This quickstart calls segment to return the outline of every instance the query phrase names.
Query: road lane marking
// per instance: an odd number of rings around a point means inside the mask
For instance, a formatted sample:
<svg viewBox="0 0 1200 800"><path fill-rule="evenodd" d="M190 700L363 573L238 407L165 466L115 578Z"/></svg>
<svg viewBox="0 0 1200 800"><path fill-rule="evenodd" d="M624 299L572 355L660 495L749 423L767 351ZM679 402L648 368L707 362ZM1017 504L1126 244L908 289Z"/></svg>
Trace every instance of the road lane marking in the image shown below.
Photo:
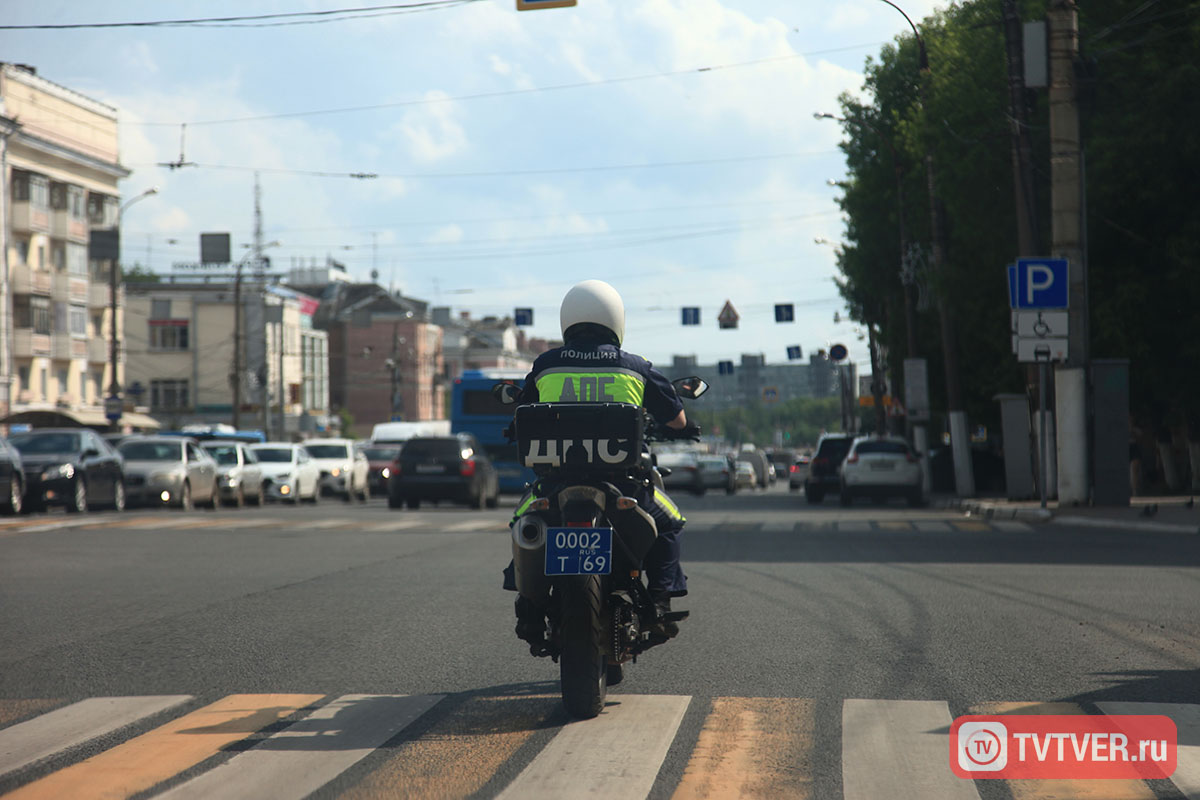
<svg viewBox="0 0 1200 800"><path fill-rule="evenodd" d="M1165 715L1174 721L1178 732L1177 763L1176 771L1171 777L1171 781L1188 800L1200 800L1200 705L1167 703L1121 702L1101 702L1096 705L1106 714L1113 715L1131 714L1142 715Z"/></svg>
<svg viewBox="0 0 1200 800"><path fill-rule="evenodd" d="M233 529L260 527L279 524L281 520L274 518L266 519L255 519L233 520L226 523L226 527Z"/></svg>
<svg viewBox="0 0 1200 800"><path fill-rule="evenodd" d="M344 518L340 519L324 520L304 523L304 527L308 529L324 529L336 527L353 527L353 521Z"/></svg>
<svg viewBox="0 0 1200 800"><path fill-rule="evenodd" d="M854 521L839 521L836 524L838 532L857 533L866 533L874 531L872 522Z"/></svg>
<svg viewBox="0 0 1200 800"><path fill-rule="evenodd" d="M810 699L719 697L713 699L713 707L705 722L681 780L671 800L701 800L726 797L800 800L812 797L812 766L810 760L814 738L814 702Z"/></svg>
<svg viewBox="0 0 1200 800"><path fill-rule="evenodd" d="M404 519L369 525L358 528L362 531L379 532L394 532L419 527L428 523L421 520L408 519Z"/></svg>
<svg viewBox="0 0 1200 800"><path fill-rule="evenodd" d="M950 523L953 528L961 532L986 532L991 530L991 525L986 522L978 521L958 520Z"/></svg>
<svg viewBox="0 0 1200 800"><path fill-rule="evenodd" d="M90 698L58 709L0 731L0 776L12 772L38 761L114 731L138 720L183 704L193 699L188 695L167 696L113 697Z"/></svg>
<svg viewBox="0 0 1200 800"><path fill-rule="evenodd" d="M507 525L503 520L495 519L489 519L485 520L474 520L458 523L444 527L441 531L450 533L471 532L476 532L486 530L497 530L507 529Z"/></svg>
<svg viewBox="0 0 1200 800"><path fill-rule="evenodd" d="M912 531L912 526L909 522L901 521L881 521L877 523L877 527L882 530L893 531Z"/></svg>
<svg viewBox="0 0 1200 800"><path fill-rule="evenodd" d="M1034 530L1028 523L1017 521L1012 521L998 520L991 523L994 528L1000 531L1010 533L1029 533Z"/></svg>
<svg viewBox="0 0 1200 800"><path fill-rule="evenodd" d="M320 699L324 695L278 694L231 695L84 761L53 773L5 795L5 800L21 800L70 798L74 800L125 798L143 791L221 752L227 747Z"/></svg>
<svg viewBox="0 0 1200 800"><path fill-rule="evenodd" d="M843 800L910 800L980 800L973 781L958 779L949 768L949 730L952 720L947 703L943 701L917 701L848 699L843 702L842 725Z"/></svg>
<svg viewBox="0 0 1200 800"><path fill-rule="evenodd" d="M392 756L358 783L339 795L339 800L372 800L395 797L433 798L463 798L477 795L486 785L533 735L546 727L549 720L562 712L559 694L472 697L417 738L400 745Z"/></svg>
<svg viewBox="0 0 1200 800"><path fill-rule="evenodd" d="M689 696L637 695L610 695L605 710L596 719L574 722L564 727L498 797L513 800L550 800L587 795L623 798L645 798L652 787L690 701Z"/></svg>
<svg viewBox="0 0 1200 800"><path fill-rule="evenodd" d="M1047 798L1066 800L1154 800L1157 795L1142 780L1086 779L1025 779L1005 781L1014 800L1043 800ZM975 705L971 709L971 714L994 715L1081 715L1085 713L1078 704L1067 702L998 702Z"/></svg>
<svg viewBox="0 0 1200 800"><path fill-rule="evenodd" d="M947 533L953 531L948 523L943 521L929 520L918 520L913 523L918 531L926 533Z"/></svg>
<svg viewBox="0 0 1200 800"><path fill-rule="evenodd" d="M285 800L305 798L371 753L443 699L444 695L377 695L349 694L340 697L215 768L158 796L163 800L201 800L218 797L224 800Z"/></svg>

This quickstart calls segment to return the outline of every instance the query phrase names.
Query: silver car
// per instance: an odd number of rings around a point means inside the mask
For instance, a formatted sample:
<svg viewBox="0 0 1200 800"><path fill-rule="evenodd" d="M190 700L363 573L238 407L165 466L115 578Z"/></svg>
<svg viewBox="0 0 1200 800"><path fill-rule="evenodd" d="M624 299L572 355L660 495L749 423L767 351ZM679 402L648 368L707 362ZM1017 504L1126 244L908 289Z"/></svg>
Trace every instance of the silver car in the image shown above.
<svg viewBox="0 0 1200 800"><path fill-rule="evenodd" d="M246 444L235 442L207 441L202 444L202 448L213 457L218 466L218 481L219 495L222 502L240 508L248 501L260 506L264 503L263 474L256 457Z"/></svg>
<svg viewBox="0 0 1200 800"><path fill-rule="evenodd" d="M162 436L136 436L123 440L118 449L125 462L125 481L128 504L167 505L189 510L196 504L215 509L218 502L217 465L211 456L202 449L197 441L189 438Z"/></svg>

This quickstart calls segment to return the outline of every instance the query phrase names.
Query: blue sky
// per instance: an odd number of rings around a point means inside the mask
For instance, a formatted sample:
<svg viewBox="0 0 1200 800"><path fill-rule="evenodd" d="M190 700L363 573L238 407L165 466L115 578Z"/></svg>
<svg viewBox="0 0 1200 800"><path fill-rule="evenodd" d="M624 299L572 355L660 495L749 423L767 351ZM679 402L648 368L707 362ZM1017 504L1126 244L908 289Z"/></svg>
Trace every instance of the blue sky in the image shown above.
<svg viewBox="0 0 1200 800"><path fill-rule="evenodd" d="M0 32L0 60L31 64L44 77L119 107L123 161L134 173L121 186L126 198L157 185L161 192L130 208L124 223L124 260L168 272L173 261L197 261L200 231L231 231L236 247L251 241L254 167L261 170L265 235L275 267L333 256L364 281L377 268L380 284L478 316L535 308L534 335L558 336L557 304L570 284L590 277L606 278L622 292L627 308L626 347L655 361L693 353L705 363L755 352L782 363L788 344L810 351L841 341L864 366L868 356L837 296L833 247L843 227L831 185L845 173L836 122L813 120L813 112L836 111L839 92L860 90L865 59L908 28L902 16L878 0L580 0L575 8L517 12L514 0L484 0L456 7L315 25L237 28L132 28ZM4 24L129 21L302 11L366 5L335 0L111 2L8 0ZM717 330L716 314L728 298L742 316L738 330ZM171 171L154 165L180 157L180 123L188 123L184 157L202 166ZM942 3L908 0L901 4L916 21ZM796 323L774 323L773 304L795 303ZM702 326L681 327L680 307L701 306ZM374 180L350 179L344 173L375 173ZM340 173L336 178L305 175L295 171ZM373 109L314 114L308 112L367 107Z"/></svg>

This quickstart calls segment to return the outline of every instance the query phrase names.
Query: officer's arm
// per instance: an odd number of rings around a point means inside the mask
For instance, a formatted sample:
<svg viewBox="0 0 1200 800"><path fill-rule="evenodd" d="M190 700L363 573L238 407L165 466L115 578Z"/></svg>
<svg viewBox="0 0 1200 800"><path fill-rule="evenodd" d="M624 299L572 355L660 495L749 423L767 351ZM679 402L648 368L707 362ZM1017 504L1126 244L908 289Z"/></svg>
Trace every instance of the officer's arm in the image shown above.
<svg viewBox="0 0 1200 800"><path fill-rule="evenodd" d="M681 409L675 418L666 423L667 427L675 429L684 429L687 425L685 411Z"/></svg>

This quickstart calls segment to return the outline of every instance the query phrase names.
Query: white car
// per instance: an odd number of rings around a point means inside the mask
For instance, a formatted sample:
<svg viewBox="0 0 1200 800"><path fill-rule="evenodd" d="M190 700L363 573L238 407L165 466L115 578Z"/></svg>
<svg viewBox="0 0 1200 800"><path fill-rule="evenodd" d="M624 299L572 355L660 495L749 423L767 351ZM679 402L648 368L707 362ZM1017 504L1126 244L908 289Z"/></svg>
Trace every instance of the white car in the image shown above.
<svg viewBox="0 0 1200 800"><path fill-rule="evenodd" d="M919 460L904 438L893 436L862 436L854 440L841 466L840 503L844 506L851 505L855 497L870 497L880 503L891 497L904 497L912 507L922 506L925 502L922 471Z"/></svg>
<svg viewBox="0 0 1200 800"><path fill-rule="evenodd" d="M369 463L365 454L356 447L353 440L341 438L327 438L304 441L303 447L312 458L319 470L321 487L336 495L341 495L348 503L356 498L366 502L369 498Z"/></svg>
<svg viewBox="0 0 1200 800"><path fill-rule="evenodd" d="M294 503L307 499L314 504L318 502L320 493L320 471L308 452L301 445L284 442L270 442L252 445L251 450L259 463L263 479L263 486L268 498Z"/></svg>

